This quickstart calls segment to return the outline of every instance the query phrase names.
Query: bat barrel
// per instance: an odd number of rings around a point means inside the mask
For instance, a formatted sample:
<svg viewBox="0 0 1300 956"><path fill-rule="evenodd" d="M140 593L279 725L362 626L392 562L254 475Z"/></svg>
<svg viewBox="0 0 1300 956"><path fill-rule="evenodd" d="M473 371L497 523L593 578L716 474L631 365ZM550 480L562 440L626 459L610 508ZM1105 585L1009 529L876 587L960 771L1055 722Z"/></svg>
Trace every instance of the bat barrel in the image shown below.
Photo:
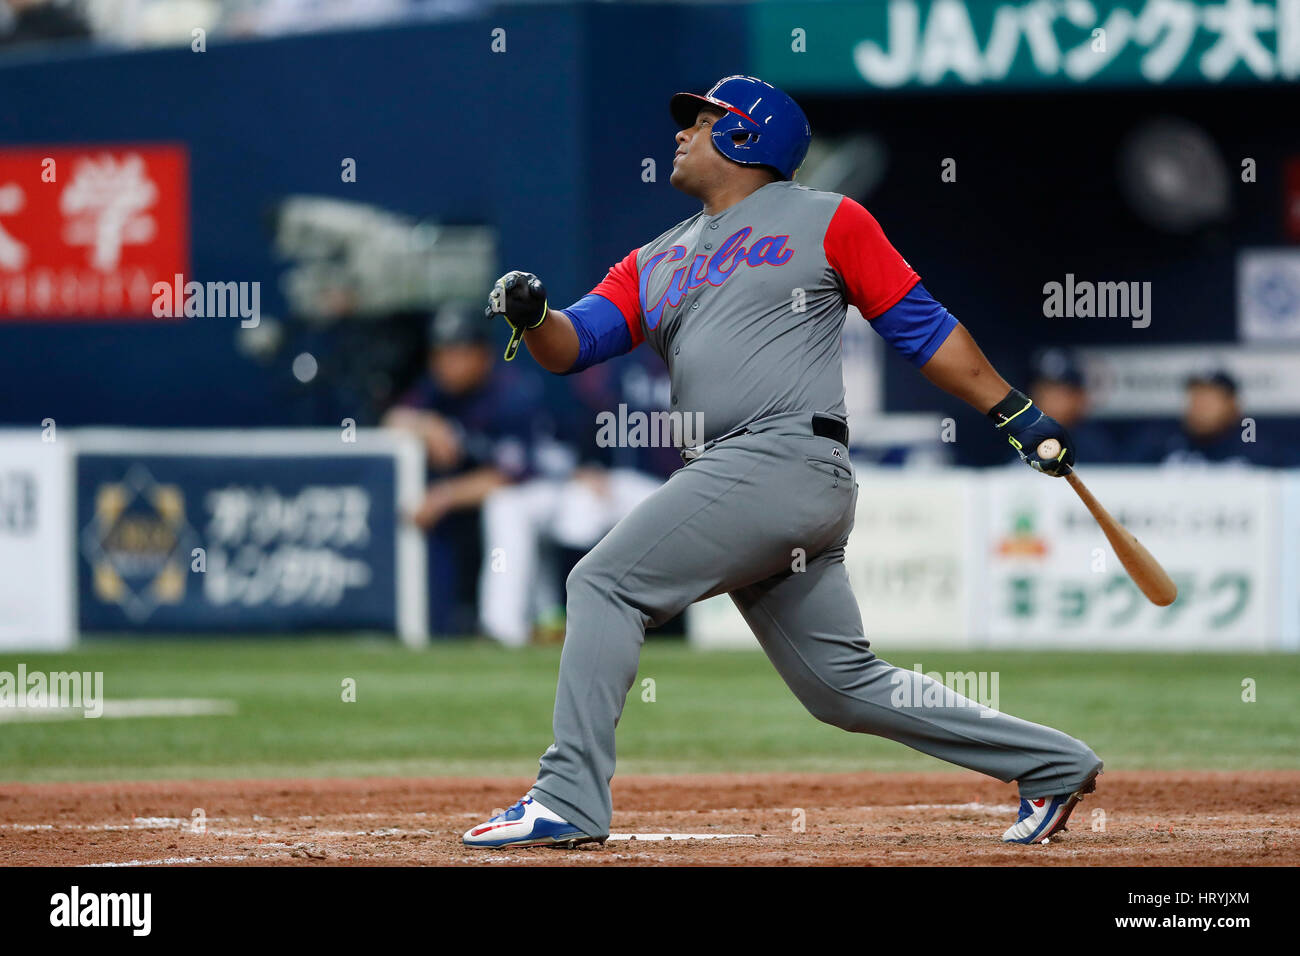
<svg viewBox="0 0 1300 956"><path fill-rule="evenodd" d="M1129 576L1151 602L1162 607L1171 605L1177 599L1177 588L1165 570L1136 537L1110 515L1074 472L1065 477L1097 522Z"/></svg>

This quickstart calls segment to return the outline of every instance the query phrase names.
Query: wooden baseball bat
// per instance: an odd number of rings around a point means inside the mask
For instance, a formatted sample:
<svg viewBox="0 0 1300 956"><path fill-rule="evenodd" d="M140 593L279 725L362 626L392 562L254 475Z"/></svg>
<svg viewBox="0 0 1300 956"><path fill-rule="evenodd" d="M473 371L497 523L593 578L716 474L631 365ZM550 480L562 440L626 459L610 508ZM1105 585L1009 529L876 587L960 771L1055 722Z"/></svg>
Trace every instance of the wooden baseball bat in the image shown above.
<svg viewBox="0 0 1300 956"><path fill-rule="evenodd" d="M1129 576L1151 602L1162 607L1171 605L1177 597L1177 588L1165 570L1136 537L1111 516L1072 470L1065 478L1095 519ZM1047 439L1037 447L1040 458L1051 459L1060 454L1060 444L1054 439Z"/></svg>

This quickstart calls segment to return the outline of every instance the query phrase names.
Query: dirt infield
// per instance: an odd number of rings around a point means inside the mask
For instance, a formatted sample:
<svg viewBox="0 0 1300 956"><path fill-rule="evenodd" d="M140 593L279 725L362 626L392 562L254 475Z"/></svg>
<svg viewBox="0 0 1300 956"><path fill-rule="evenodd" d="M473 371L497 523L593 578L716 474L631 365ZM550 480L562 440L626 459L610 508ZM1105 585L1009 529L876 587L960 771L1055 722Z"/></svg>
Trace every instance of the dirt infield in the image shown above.
<svg viewBox="0 0 1300 956"><path fill-rule="evenodd" d="M1300 772L1115 772L1102 774L1097 791L1075 810L1070 831L1045 846L1004 846L997 838L1015 817L1015 788L974 774L818 774L631 777L615 779L615 834L641 836L570 851L543 849L500 851L467 850L458 843L462 831L518 798L530 780L452 778L420 779L182 781L93 784L0 785L0 865L560 865L846 865L1300 865ZM742 834L709 840L646 840L646 835L659 834Z"/></svg>

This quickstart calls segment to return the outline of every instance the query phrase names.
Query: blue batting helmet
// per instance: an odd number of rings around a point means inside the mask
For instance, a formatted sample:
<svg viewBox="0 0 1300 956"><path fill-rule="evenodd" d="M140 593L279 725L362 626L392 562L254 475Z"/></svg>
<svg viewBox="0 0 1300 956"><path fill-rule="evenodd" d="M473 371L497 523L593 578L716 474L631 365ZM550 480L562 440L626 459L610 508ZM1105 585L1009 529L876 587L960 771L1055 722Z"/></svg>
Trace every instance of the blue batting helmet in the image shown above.
<svg viewBox="0 0 1300 956"><path fill-rule="evenodd" d="M681 128L692 127L702 105L711 105L725 111L726 115L713 125L711 139L723 156L742 165L760 165L772 168L785 179L792 179L806 156L811 139L811 130L807 118L792 98L772 85L751 76L733 75L720 80L704 95L678 92L670 100L670 112Z"/></svg>

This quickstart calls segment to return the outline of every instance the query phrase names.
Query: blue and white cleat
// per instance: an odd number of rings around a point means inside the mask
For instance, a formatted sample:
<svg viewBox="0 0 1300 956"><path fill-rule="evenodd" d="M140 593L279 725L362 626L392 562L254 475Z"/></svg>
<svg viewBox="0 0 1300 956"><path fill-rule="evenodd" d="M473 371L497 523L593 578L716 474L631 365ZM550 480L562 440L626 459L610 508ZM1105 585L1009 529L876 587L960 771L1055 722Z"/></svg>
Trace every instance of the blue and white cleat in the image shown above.
<svg viewBox="0 0 1300 956"><path fill-rule="evenodd" d="M525 796L506 811L467 831L462 838L466 846L488 848L550 846L570 848L589 842L604 842L605 838L590 836L529 796Z"/></svg>
<svg viewBox="0 0 1300 956"><path fill-rule="evenodd" d="M1098 770L1089 776L1079 788L1071 793L1032 799L1021 798L1018 821L1006 831L1002 838L1003 842L1027 844L1041 843L1053 835L1066 829L1065 825L1075 806L1080 802L1084 795L1095 791Z"/></svg>

